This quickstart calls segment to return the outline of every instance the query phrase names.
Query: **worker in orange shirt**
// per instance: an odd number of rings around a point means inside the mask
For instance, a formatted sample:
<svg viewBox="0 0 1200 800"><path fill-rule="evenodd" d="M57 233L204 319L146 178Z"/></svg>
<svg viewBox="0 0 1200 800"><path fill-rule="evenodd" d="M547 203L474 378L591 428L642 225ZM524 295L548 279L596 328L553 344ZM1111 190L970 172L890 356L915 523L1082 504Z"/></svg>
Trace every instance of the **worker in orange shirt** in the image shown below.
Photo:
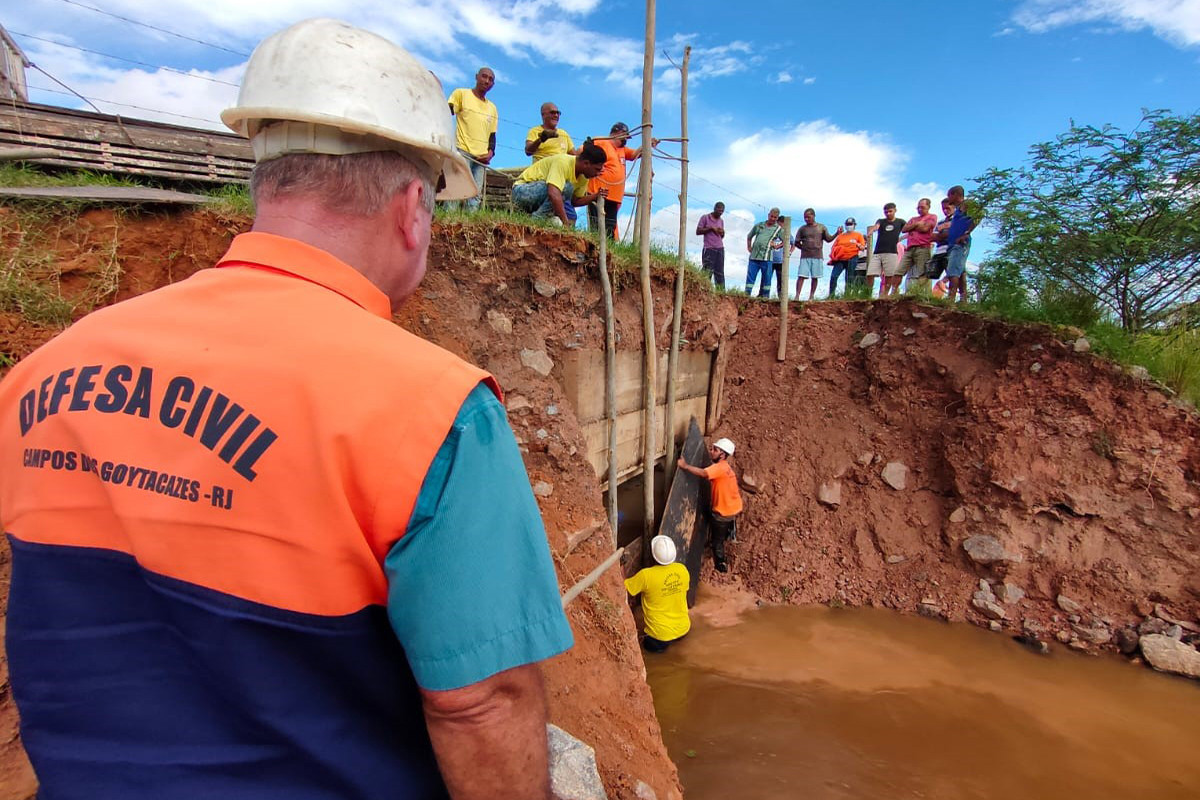
<svg viewBox="0 0 1200 800"><path fill-rule="evenodd" d="M595 139L593 143L605 151L606 157L605 165L599 175L592 179L589 185L589 193L601 193L605 212L605 229L609 239L615 239L617 215L625 194L626 172L626 163L637 160L642 154L642 150L626 147L630 134L629 126L622 122L616 122L611 127L609 136ZM588 205L589 226L594 231L598 226L598 211L595 203Z"/></svg>
<svg viewBox="0 0 1200 800"><path fill-rule="evenodd" d="M839 276L844 275L844 293L848 291L857 266L859 252L866 247L865 236L856 230L856 220L852 217L848 217L843 226L839 228L831 249L829 263L832 268L828 293L829 299L834 296Z"/></svg>
<svg viewBox="0 0 1200 800"><path fill-rule="evenodd" d="M725 554L725 540L734 536L736 516L744 509L736 477L727 459L734 454L735 444L727 438L720 438L708 447L713 463L705 469L689 465L681 456L677 462L677 466L690 474L707 479L710 483L711 494L710 511L710 526L714 563L716 569L721 572L729 572Z"/></svg>

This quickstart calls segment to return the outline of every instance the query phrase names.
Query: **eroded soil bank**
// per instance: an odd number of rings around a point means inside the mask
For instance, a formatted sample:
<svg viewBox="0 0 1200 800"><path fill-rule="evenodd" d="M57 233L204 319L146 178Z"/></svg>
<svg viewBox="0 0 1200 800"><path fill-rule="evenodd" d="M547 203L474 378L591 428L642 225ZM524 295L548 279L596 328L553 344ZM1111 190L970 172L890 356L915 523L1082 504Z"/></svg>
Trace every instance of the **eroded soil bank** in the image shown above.
<svg viewBox="0 0 1200 800"><path fill-rule="evenodd" d="M963 313L901 301L808 304L792 314L786 362L777 362L778 316L775 308L755 304L742 313L727 382L721 433L736 437L736 469L752 489L728 577L706 572L704 581L736 582L770 601L880 606L986 625L1086 649L1115 648L1121 632L1157 616L1182 621L1184 639L1192 637L1200 602L1200 417L1167 394L1036 326L1016 326Z"/></svg>
<svg viewBox="0 0 1200 800"><path fill-rule="evenodd" d="M1060 634L1080 648L1113 647L1115 632L1155 611L1194 622L1200 602L1198 418L1157 391L1090 355L1077 353L1043 329L1012 326L910 302L819 303L793 307L787 361L777 363L778 306L714 295L694 286L688 290L683 332L691 348L729 347L721 434L737 440L736 470L754 484L727 577L705 568L701 579L727 589L740 586L769 602L877 605L1000 626L1013 634L1031 626L1042 639ZM603 347L603 307L591 243L540 229L436 225L430 273L397 322L494 373L500 381L540 506L564 591L612 552L598 481L585 457L585 441L559 382L559 360L572 349ZM633 800L642 781L661 799L680 797L678 779L660 735L619 573L615 568L568 609L577 645L547 666L552 721L595 747L602 777L612 799ZM39 231L22 215L0 207L0 230L6 263L24 248L45 251L41 279L71 297L118 301L211 266L247 222L206 212L159 214L94 210ZM6 674L0 672L0 800L27 798L36 785L20 750ZM634 275L617 275L617 347L637 352L642 346L640 297ZM18 359L55 333L12 312L0 312L0 351ZM671 274L663 273L654 284L658 348L669 345ZM1004 619L990 621L972 600L984 577ZM890 461L905 464L904 489L891 488L881 476ZM0 548L0 591L7 597L8 548ZM977 539L973 561L962 545L974 535ZM867 333L879 336L878 343L860 348ZM1062 610L1059 594L1079 607Z"/></svg>

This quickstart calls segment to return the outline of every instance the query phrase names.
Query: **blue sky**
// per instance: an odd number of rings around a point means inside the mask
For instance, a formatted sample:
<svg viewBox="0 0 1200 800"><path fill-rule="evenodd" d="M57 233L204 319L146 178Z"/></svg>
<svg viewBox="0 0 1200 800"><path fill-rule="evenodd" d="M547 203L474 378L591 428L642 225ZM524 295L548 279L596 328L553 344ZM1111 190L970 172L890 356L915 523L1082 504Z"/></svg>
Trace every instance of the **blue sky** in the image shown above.
<svg viewBox="0 0 1200 800"><path fill-rule="evenodd" d="M908 218L921 195L938 200L953 183L967 183L991 166L1016 166L1033 143L1051 139L1071 123L1132 127L1145 107L1191 114L1200 109L1200 0L977 0L952 4L813 2L800 6L740 6L727 2L660 0L658 8L654 111L656 136L679 136L679 76L663 54L680 61L685 44L693 46L689 98L691 174L688 247L698 252L695 219L719 199L727 204L728 275L735 282L745 273L739 237L774 204L797 217L809 205L831 229L851 214L865 227L889 200ZM644 2L585 0L323 0L29 0L7 6L0 19L33 63L110 113L216 128L218 112L234 101L247 54L262 37L301 18L331 15L375 31L408 48L439 75L447 89L472 83L477 66L491 65L499 79L490 97L500 108L498 167L524 164L523 139L544 100L555 101L564 112L561 124L574 138L606 134L612 122L640 123ZM664 161L655 167L654 236L673 248L677 242L679 169ZM33 101L75 107L84 105L40 72L29 70L30 91ZM994 245L986 233L978 240L972 259L984 257ZM147 25L192 37L205 45L155 30Z"/></svg>

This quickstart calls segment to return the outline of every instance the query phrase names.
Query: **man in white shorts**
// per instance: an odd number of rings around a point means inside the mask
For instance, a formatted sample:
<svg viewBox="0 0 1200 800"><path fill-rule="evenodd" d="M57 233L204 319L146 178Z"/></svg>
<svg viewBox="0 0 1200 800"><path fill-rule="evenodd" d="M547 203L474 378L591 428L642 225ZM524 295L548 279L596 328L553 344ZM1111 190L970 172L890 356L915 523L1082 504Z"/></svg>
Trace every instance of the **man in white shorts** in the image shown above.
<svg viewBox="0 0 1200 800"><path fill-rule="evenodd" d="M867 273L868 287L868 297L872 292L875 277L883 276L880 297L886 297L883 287L888 285L886 278L893 278L899 275L899 265L898 244L904 223L896 217L896 203L889 203L882 207L885 215L868 228L868 235L877 231L874 249L868 263Z"/></svg>

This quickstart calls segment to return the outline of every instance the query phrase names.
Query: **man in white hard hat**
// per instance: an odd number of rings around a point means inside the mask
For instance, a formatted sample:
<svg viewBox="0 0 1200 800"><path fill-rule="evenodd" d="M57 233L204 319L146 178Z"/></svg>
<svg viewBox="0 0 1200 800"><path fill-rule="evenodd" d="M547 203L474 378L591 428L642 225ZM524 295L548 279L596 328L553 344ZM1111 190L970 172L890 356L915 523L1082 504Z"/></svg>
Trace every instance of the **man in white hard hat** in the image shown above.
<svg viewBox="0 0 1200 800"><path fill-rule="evenodd" d="M477 189L455 143L440 84L420 63L384 38L333 20L306 20L264 40L248 63L237 106L221 115L231 128L250 137L258 161L251 185L257 211L252 232L236 237L219 264L179 283L91 314L15 366L0 385L0 453L40 455L0 467L0 520L13 548L7 649L24 742L46 797L90 800L404 798L548 798L546 707L539 662L572 644L542 523L494 381L487 373L404 331L391 318L425 274L435 185L444 199L469 198Z"/></svg>
<svg viewBox="0 0 1200 800"><path fill-rule="evenodd" d="M665 651L671 643L685 636L691 630L687 604L690 578L686 565L676 562L676 548L672 539L665 535L657 535L651 541L651 553L657 564L641 570L624 582L630 596L642 595L644 630L643 646L648 651L658 653Z"/></svg>
<svg viewBox="0 0 1200 800"><path fill-rule="evenodd" d="M735 444L727 438L721 437L709 446L709 454L713 463L705 468L694 467L680 457L677 462L677 466L690 474L707 479L710 484L710 537L715 569L721 572L728 572L728 566L725 553L725 541L734 534L737 515L744 509L736 476L727 460L735 451Z"/></svg>

